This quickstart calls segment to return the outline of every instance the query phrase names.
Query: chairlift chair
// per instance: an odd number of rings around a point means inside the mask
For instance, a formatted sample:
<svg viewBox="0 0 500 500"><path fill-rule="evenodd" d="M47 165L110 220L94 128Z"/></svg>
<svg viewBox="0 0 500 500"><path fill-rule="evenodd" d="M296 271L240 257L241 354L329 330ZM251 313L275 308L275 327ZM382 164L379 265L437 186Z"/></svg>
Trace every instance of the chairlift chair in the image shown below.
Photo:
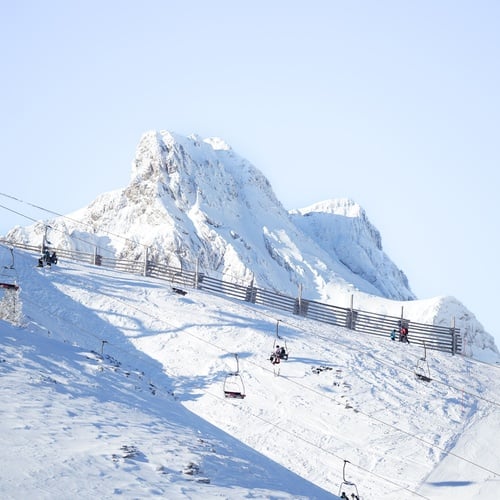
<svg viewBox="0 0 500 500"><path fill-rule="evenodd" d="M50 250L48 246L44 246L44 248L40 257L39 256L37 267L43 267L44 265L50 268L52 264L57 264L58 262L58 258L56 253L53 249L51 253Z"/></svg>
<svg viewBox="0 0 500 500"><path fill-rule="evenodd" d="M426 357L426 347L424 341L424 357L418 359L417 363L414 370L415 377L419 380L427 382L431 382L430 371L429 366Z"/></svg>
<svg viewBox="0 0 500 500"><path fill-rule="evenodd" d="M17 291L19 288L20 287L16 284L14 283L8 283L0 282L0 288L8 289L9 290L13 290Z"/></svg>
<svg viewBox="0 0 500 500"><path fill-rule="evenodd" d="M420 358L417 362L414 372L417 379L422 381L429 382L431 381L430 372L429 367L425 358Z"/></svg>
<svg viewBox="0 0 500 500"><path fill-rule="evenodd" d="M339 488L338 496L343 499L356 500L360 500L360 499L357 487L355 483L350 481L346 480L345 475L345 471L346 463L351 463L344 459L343 472L343 480Z"/></svg>
<svg viewBox="0 0 500 500"><path fill-rule="evenodd" d="M288 349L287 344L285 339L279 335L279 324L281 320L277 320L276 327L276 336L273 343L273 348L270 357L270 361L274 364L278 364L282 360L288 360ZM281 345L281 350L279 354L276 351L279 345ZM278 339L281 342L278 345Z"/></svg>
<svg viewBox="0 0 500 500"><path fill-rule="evenodd" d="M9 248L11 255L11 261L10 265L3 266L0 272L0 288L17 291L20 288L17 284L17 274L14 265L14 257L13 248Z"/></svg>
<svg viewBox="0 0 500 500"><path fill-rule="evenodd" d="M223 391L226 398L238 399L242 399L246 397L244 384L241 376L239 373L239 363L238 356L236 353L234 354L237 364L237 368L235 372L231 372L227 374L224 380Z"/></svg>

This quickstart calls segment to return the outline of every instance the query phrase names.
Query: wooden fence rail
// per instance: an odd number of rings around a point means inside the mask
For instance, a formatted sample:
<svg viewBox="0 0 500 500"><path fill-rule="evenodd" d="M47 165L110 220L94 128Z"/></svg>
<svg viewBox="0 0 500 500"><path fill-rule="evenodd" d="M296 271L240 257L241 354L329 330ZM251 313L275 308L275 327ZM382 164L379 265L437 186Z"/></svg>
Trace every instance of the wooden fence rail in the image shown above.
<svg viewBox="0 0 500 500"><path fill-rule="evenodd" d="M362 333L389 338L392 330L398 331L402 322L409 328L409 337L412 344L424 346L428 349L460 354L462 350L462 340L458 328L412 322L400 317L383 315L349 308L345 308L296 297L287 296L276 292L221 280L200 272L173 267L150 261L118 259L104 257L100 255L61 249L55 249L59 258L82 262L132 274L148 276L169 282L174 288L183 287L196 288L212 293L286 312L329 324L348 328ZM40 247L17 243L0 239L1 244L40 254Z"/></svg>

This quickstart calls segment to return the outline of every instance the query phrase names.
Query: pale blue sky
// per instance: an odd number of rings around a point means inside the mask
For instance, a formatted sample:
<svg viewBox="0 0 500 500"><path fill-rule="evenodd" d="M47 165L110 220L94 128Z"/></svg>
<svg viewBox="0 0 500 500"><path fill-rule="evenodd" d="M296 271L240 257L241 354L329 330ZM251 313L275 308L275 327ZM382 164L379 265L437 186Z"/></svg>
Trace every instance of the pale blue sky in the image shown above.
<svg viewBox="0 0 500 500"><path fill-rule="evenodd" d="M143 131L165 129L187 135L220 136L266 175L285 208L299 208L328 198L349 197L363 205L371 222L381 231L384 250L406 273L414 292L421 298L453 294L475 314L500 345L500 329L496 324L499 230L497 202L500 154L500 3L496 1L350 1L181 1L155 0L1 1L0 36L2 78L0 83L2 175L0 191L65 214L90 203L100 193L126 186L136 146ZM0 233L29 221L0 208ZM0 196L0 204L23 210ZM32 211L34 218L48 218Z"/></svg>

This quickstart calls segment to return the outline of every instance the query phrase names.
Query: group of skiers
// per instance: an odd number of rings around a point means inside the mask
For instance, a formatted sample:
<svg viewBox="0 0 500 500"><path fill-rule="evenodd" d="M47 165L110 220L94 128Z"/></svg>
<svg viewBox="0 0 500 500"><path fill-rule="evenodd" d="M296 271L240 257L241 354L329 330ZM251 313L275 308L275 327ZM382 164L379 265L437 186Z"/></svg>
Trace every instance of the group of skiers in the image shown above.
<svg viewBox="0 0 500 500"><path fill-rule="evenodd" d="M354 493L352 493L350 498L347 496L345 492L342 492L342 496L341 494L340 499L345 500L359 500L359 496Z"/></svg>
<svg viewBox="0 0 500 500"><path fill-rule="evenodd" d="M271 354L270 359L273 365L274 364L279 364L282 359L286 359L288 358L285 347L282 346L276 345L275 351Z"/></svg>
<svg viewBox="0 0 500 500"><path fill-rule="evenodd" d="M408 327L406 326L401 326L399 330L399 341L402 342L409 343L408 334ZM393 329L390 337L392 341L395 341L398 333L395 328Z"/></svg>
<svg viewBox="0 0 500 500"><path fill-rule="evenodd" d="M48 249L45 249L38 260L38 264L37 267L42 267L45 265L49 267L53 264L57 264L58 260L55 250L51 254Z"/></svg>

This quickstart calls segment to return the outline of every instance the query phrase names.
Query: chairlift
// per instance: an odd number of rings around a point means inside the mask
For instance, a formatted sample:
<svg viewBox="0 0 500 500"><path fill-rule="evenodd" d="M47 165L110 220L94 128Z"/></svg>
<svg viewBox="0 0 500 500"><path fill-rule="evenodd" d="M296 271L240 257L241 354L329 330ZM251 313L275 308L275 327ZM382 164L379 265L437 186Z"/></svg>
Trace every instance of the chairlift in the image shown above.
<svg viewBox="0 0 500 500"><path fill-rule="evenodd" d="M285 339L279 335L279 323L282 321L278 319L276 323L276 335L273 344L273 348L270 356L270 360L272 364L279 364L281 360L288 360L288 349L287 344ZM280 342L278 345L278 341Z"/></svg>
<svg viewBox="0 0 500 500"><path fill-rule="evenodd" d="M51 253L48 246L44 245L42 253L38 260L37 267L43 267L44 265L50 268L52 264L57 264L58 262L58 258L56 253L54 249Z"/></svg>
<svg viewBox="0 0 500 500"><path fill-rule="evenodd" d="M225 398L242 399L246 397L245 389L242 377L239 373L239 362L238 355L236 352L234 355L236 360L237 368L235 372L231 372L226 375L223 388Z"/></svg>
<svg viewBox="0 0 500 500"><path fill-rule="evenodd" d="M3 266L0 272L0 288L17 291L20 288L17 284L17 275L14 264L14 255L13 248L9 248L11 255L11 263L7 266Z"/></svg>
<svg viewBox="0 0 500 500"><path fill-rule="evenodd" d="M357 487L355 483L350 481L346 480L345 473L346 464L351 462L344 460L343 471L343 480L340 486L338 495L341 499L356 500L360 500L360 499Z"/></svg>
<svg viewBox="0 0 500 500"><path fill-rule="evenodd" d="M426 357L426 347L424 341L424 357L418 359L417 363L414 370L415 376L418 380L429 382L431 381L430 372L429 366Z"/></svg>
<svg viewBox="0 0 500 500"><path fill-rule="evenodd" d="M13 290L17 291L19 288L20 287L16 284L14 283L8 283L0 282L0 288L8 289L9 290Z"/></svg>

